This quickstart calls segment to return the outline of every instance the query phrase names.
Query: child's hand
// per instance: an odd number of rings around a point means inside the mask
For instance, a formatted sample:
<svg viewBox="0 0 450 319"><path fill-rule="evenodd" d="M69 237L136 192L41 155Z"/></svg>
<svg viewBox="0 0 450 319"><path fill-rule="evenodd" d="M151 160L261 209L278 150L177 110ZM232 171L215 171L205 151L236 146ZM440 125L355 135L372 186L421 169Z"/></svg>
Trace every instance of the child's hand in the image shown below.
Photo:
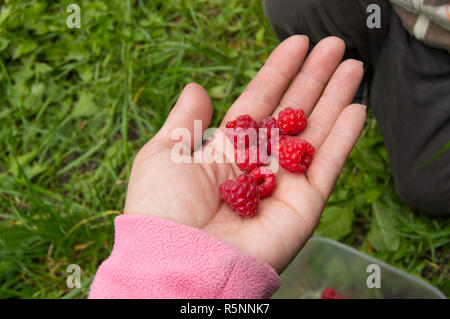
<svg viewBox="0 0 450 319"><path fill-rule="evenodd" d="M125 214L140 214L164 218L204 230L248 254L263 260L281 273L314 231L325 204L345 163L346 158L360 134L365 121L365 109L360 105L349 105L363 77L363 66L359 61L349 60L340 63L345 49L343 41L333 37L325 39L316 45L305 61L309 42L304 36L293 36L279 45L259 72L226 114L221 126L240 115L249 113L257 122L272 114L277 114L281 107L288 105L303 109L308 115L308 127L299 135L310 142L316 149L315 157L306 173L301 175L289 173L280 168L277 174L277 187L272 196L261 201L256 216L252 218L242 218L232 211L220 199L218 188L221 182L241 174L235 164L176 164L171 159L171 148L176 142L170 139L173 129L183 127L189 129L193 137L194 120L202 120L205 130L210 123L212 112L211 101L203 88L195 83L187 85L163 127L140 151L134 162L129 183L125 208Z"/></svg>

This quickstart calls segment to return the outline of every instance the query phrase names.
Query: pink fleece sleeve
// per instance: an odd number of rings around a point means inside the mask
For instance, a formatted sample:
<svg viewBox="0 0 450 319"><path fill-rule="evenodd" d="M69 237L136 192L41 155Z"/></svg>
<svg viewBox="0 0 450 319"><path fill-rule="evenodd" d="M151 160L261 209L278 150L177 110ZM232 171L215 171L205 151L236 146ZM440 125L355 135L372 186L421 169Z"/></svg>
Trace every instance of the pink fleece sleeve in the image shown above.
<svg viewBox="0 0 450 319"><path fill-rule="evenodd" d="M131 215L122 215L115 218L115 243L110 257L100 265L91 287L89 298L251 298L268 298L280 287L280 279L275 270L264 262L241 252L215 237L197 229L166 220L147 216Z"/></svg>

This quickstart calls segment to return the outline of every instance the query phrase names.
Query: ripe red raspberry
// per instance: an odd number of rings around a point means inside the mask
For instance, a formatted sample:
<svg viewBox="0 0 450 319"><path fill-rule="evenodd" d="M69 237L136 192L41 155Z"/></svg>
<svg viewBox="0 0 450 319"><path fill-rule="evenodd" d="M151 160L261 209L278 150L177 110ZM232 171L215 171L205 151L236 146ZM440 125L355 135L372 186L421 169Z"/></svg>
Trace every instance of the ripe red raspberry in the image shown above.
<svg viewBox="0 0 450 319"><path fill-rule="evenodd" d="M255 180L253 176L245 174L240 174L236 179L237 182L240 183L255 183Z"/></svg>
<svg viewBox="0 0 450 319"><path fill-rule="evenodd" d="M278 129L277 124L277 120L273 117L268 117L264 119L263 119L259 126L259 135L258 144L261 148L262 147L267 144L267 155L271 155L271 151L272 149L271 145L272 143L271 139L272 133L272 129ZM278 141L273 141L276 142Z"/></svg>
<svg viewBox="0 0 450 319"><path fill-rule="evenodd" d="M334 289L330 287L326 287L321 293L321 299L335 299L335 298L337 295Z"/></svg>
<svg viewBox="0 0 450 319"><path fill-rule="evenodd" d="M235 156L235 160L236 164L242 172L249 173L256 168L265 164L269 159L265 154L259 154L259 150L257 146L252 146L245 148L245 150L239 150L241 149L236 150Z"/></svg>
<svg viewBox="0 0 450 319"><path fill-rule="evenodd" d="M228 204L230 208L236 212L241 216L246 217L250 217L254 216L258 207L260 198L259 194L258 187L250 176L242 177L243 174L237 177L238 181L228 180L219 186L219 191L221 195L223 200Z"/></svg>
<svg viewBox="0 0 450 319"><path fill-rule="evenodd" d="M253 177L254 181L258 186L260 197L263 198L270 196L273 192L274 189L276 185L276 178L272 171L267 167L261 166L252 171L250 174L251 177Z"/></svg>
<svg viewBox="0 0 450 319"><path fill-rule="evenodd" d="M347 297L338 295L334 289L330 287L326 287L322 292L321 295L321 299L347 299Z"/></svg>
<svg viewBox="0 0 450 319"><path fill-rule="evenodd" d="M247 147L257 143L257 134L258 126L255 120L249 115L241 115L234 120L227 123L226 126L226 135L233 143L236 150L238 147L238 143L242 144L242 147Z"/></svg>
<svg viewBox="0 0 450 319"><path fill-rule="evenodd" d="M296 137L287 136L279 142L279 149L278 158L280 166L289 171L295 173L304 173L311 163L314 155L315 150L313 146L306 141Z"/></svg>
<svg viewBox="0 0 450 319"><path fill-rule="evenodd" d="M302 131L306 127L307 123L307 119L303 110L301 109L295 110L291 107L287 107L278 114L278 118L277 123L278 127L280 130L280 134L285 135L295 135Z"/></svg>

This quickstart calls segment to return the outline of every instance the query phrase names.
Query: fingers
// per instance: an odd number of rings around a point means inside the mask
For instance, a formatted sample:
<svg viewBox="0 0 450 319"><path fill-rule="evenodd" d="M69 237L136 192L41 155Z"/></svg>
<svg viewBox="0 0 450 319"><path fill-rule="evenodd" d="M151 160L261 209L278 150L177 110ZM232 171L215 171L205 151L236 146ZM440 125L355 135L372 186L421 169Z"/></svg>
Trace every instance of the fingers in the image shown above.
<svg viewBox="0 0 450 319"><path fill-rule="evenodd" d="M322 145L317 151L311 164L307 171L307 177L309 181L321 195L324 202L326 202L331 193L348 156L359 136L365 123L366 113L365 107L358 104L352 104L344 109L339 116L330 133Z"/></svg>
<svg viewBox="0 0 450 319"><path fill-rule="evenodd" d="M306 55L308 48L308 39L306 36L296 35L290 37L281 43L272 53L266 62L241 95L230 108L225 117L221 125L222 127L229 121L240 115L247 114L251 115L255 120L259 121L271 114L277 105L282 95L291 81L297 73Z"/></svg>
<svg viewBox="0 0 450 319"><path fill-rule="evenodd" d="M364 72L362 63L356 60L347 60L340 64L332 76L317 104L308 118L308 124L306 129L299 136L310 142L317 150L325 140L341 112L350 104L361 82Z"/></svg>
<svg viewBox="0 0 450 319"><path fill-rule="evenodd" d="M202 137L203 133L208 127L210 123L212 115L212 103L207 93L200 84L190 83L186 85L174 107L170 113L165 123L154 139L170 139L175 129L184 128L189 132L191 139L191 149L193 150L195 146L202 142ZM199 128L197 130L199 134L194 134L194 120L201 120L201 134Z"/></svg>
<svg viewBox="0 0 450 319"><path fill-rule="evenodd" d="M314 48L308 56L301 69L282 98L280 104L275 113L276 116L279 111L287 106L303 109L308 116L320 97L325 86L343 58L345 50L345 43L340 39L336 37L329 37L320 41Z"/></svg>

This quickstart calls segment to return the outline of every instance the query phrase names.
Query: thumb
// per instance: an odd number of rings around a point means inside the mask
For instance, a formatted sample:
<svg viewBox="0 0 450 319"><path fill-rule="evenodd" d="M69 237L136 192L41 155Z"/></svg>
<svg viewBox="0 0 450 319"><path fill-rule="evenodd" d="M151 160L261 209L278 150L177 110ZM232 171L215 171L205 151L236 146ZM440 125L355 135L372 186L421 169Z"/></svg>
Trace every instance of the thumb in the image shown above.
<svg viewBox="0 0 450 319"><path fill-rule="evenodd" d="M174 130L178 128L184 128L190 131L192 151L196 145L202 141L202 134L208 128L212 117L212 104L207 92L202 86L196 83L188 83L185 87L162 128L154 138L157 139L171 139L171 135ZM202 133L194 137L194 120L200 120L202 124Z"/></svg>

